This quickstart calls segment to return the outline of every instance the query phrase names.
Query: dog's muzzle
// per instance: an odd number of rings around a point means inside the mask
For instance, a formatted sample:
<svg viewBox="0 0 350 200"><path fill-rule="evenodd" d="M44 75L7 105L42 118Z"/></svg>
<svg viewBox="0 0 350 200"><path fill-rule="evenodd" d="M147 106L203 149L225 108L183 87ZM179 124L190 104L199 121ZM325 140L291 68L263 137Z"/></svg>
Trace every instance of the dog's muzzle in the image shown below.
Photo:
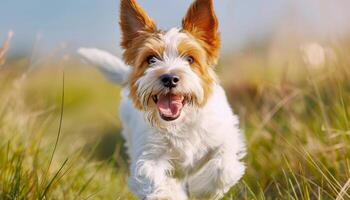
<svg viewBox="0 0 350 200"><path fill-rule="evenodd" d="M182 108L184 107L185 99L183 95L182 94L178 94L173 92L173 88L177 87L180 81L180 77L173 74L164 74L159 77L159 79L161 83L165 88L169 89L169 92L165 93L161 93L153 96L154 103L155 103L159 114L162 119L166 121L172 121L178 119L181 114Z"/></svg>

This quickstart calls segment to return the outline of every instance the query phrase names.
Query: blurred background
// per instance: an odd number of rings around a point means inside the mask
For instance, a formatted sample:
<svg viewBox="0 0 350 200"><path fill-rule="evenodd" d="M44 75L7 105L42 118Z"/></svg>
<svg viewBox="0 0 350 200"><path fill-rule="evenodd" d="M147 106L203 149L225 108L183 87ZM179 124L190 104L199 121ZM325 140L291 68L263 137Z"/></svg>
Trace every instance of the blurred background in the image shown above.
<svg viewBox="0 0 350 200"><path fill-rule="evenodd" d="M216 70L226 90L229 101L241 120L241 127L246 133L248 153L246 158L247 170L244 180L227 195L225 199L350 199L349 189L350 185L350 104L350 56L350 1L346 0L215 0L215 7L220 23L222 42L221 60ZM106 80L97 70L81 61L75 51L80 47L92 47L106 50L118 56L122 54L119 44L120 34L118 22L119 1L115 0L67 0L55 1L33 0L29 1L11 0L1 0L0 5L0 57L0 172L0 199L14 199L22 197L28 199L133 199L126 186L127 158L120 133L120 123L118 115L119 88ZM137 0L162 29L179 26L191 1Z"/></svg>
<svg viewBox="0 0 350 200"><path fill-rule="evenodd" d="M58 2L54 1L33 0L24 2L19 0L2 0L0 10L3 17L0 18L0 37L4 38L8 30L12 30L17 34L12 43L11 55L30 53L34 42L44 52L58 48L62 45L68 45L70 50L82 46L90 46L97 47L115 52L120 52L118 19L119 1L113 0L96 1L92 0L78 0L74 1L64 0ZM316 40L333 39L345 36L350 30L349 20L350 16L349 12L350 2L345 0L328 1L324 0L270 0L266 1L252 0L221 0L214 3L220 22L220 28L222 33L224 50L237 50L253 43L260 43L277 35L288 35L296 37L309 38ZM141 5L157 23L162 28L169 28L175 26L180 26L181 19L184 15L191 1L187 0L168 1L156 0L151 1L139 0Z"/></svg>

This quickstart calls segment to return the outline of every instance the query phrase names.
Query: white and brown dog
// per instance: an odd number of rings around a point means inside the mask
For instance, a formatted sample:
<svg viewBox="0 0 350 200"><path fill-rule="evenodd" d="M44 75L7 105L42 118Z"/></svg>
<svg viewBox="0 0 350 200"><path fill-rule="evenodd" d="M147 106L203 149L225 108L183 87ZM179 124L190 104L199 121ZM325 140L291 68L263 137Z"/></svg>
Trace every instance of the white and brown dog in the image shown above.
<svg viewBox="0 0 350 200"><path fill-rule="evenodd" d="M156 200L162 199L173 200L184 200L190 198L220 199L244 175L245 165L240 161L245 154L245 146L242 132L240 131L238 118L233 113L228 103L224 92L214 72L214 67L217 62L220 44L217 19L215 15L212 0L196 0L192 5L182 23L182 28L174 28L167 31L158 30L155 24L139 6L134 0L121 0L120 19L122 34L121 46L124 50L123 61L101 50L83 48L78 51L84 58L100 68L108 78L123 86L120 113L123 126L123 134L131 161L130 168L129 186L131 190L139 199Z"/></svg>

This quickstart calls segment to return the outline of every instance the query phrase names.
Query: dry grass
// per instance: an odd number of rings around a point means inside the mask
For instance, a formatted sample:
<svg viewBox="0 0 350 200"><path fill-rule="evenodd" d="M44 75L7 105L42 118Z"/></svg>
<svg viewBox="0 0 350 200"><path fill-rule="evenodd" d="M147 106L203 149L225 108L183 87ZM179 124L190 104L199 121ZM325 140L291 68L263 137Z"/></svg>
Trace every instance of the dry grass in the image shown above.
<svg viewBox="0 0 350 200"><path fill-rule="evenodd" d="M7 37L7 38L3 44L3 45L0 49L0 66L4 64L6 61L6 54L10 47L10 43L13 36L13 32L11 31L9 31Z"/></svg>

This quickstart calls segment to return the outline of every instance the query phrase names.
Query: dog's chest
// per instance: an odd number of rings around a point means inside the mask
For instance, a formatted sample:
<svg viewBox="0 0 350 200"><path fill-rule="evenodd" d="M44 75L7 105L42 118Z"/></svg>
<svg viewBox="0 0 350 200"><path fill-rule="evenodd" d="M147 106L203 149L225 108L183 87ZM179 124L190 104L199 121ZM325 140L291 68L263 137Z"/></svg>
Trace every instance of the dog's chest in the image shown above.
<svg viewBox="0 0 350 200"><path fill-rule="evenodd" d="M174 176L180 178L191 175L200 169L204 165L205 165L212 156L214 149L206 140L200 137L198 135L181 141L171 142L170 147L168 152L171 159L171 163L173 164L174 170ZM206 133L201 133L204 135Z"/></svg>

